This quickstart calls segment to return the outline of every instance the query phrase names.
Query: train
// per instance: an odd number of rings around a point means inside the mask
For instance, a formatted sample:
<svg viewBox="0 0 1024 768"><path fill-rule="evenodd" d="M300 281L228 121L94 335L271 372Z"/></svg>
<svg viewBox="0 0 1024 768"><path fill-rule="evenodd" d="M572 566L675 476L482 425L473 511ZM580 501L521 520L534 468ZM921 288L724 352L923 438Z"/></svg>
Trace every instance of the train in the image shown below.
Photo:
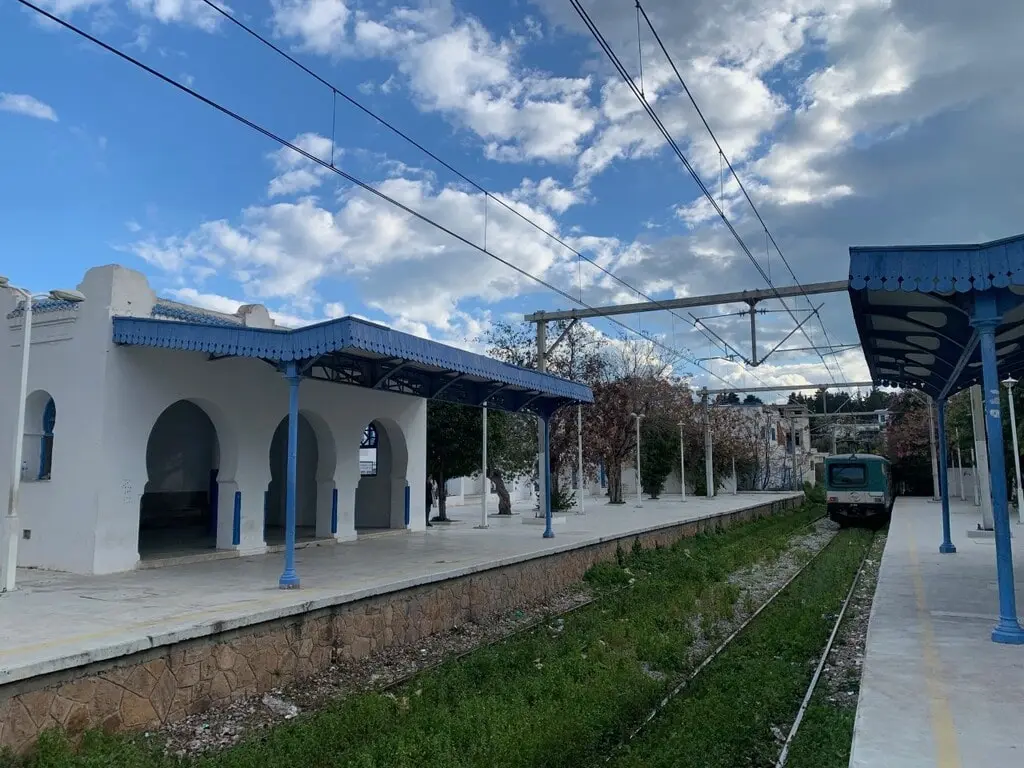
<svg viewBox="0 0 1024 768"><path fill-rule="evenodd" d="M824 464L826 503L828 518L843 527L855 525L878 528L884 526L890 519L894 502L894 487L891 462L883 456L861 453L829 455Z"/></svg>

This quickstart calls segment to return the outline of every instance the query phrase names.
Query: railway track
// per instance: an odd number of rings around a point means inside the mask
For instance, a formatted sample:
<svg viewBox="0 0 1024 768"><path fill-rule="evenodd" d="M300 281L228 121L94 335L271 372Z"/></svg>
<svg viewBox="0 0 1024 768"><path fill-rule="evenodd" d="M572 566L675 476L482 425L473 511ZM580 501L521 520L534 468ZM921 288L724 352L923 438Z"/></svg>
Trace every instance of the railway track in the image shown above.
<svg viewBox="0 0 1024 768"><path fill-rule="evenodd" d="M790 749L802 723L805 714L817 687L850 604L865 568L866 562L871 551L871 544L877 536L877 531L867 546L851 585L833 626L826 644L792 725L775 764L775 768L784 768L788 760Z"/></svg>
<svg viewBox="0 0 1024 768"><path fill-rule="evenodd" d="M786 580L784 584L776 590L705 658L701 662L698 666L681 680L670 691L646 716L639 726L605 758L604 763L609 762L615 758L620 750L641 735L650 723L681 693L696 680L703 671L754 621L810 566L831 546L833 539L823 547ZM802 527L812 527L828 517L823 515Z"/></svg>
<svg viewBox="0 0 1024 768"><path fill-rule="evenodd" d="M565 610L543 616L529 622L509 633L492 639L449 657L440 659L392 681L377 689L377 693L389 693L446 664L458 662L476 652L508 641L532 631L552 621L556 621L629 589L631 585L624 585L615 589L607 590ZM687 682L695 677L737 635L762 611L812 562L829 546L827 544L806 563L778 590L761 606L706 659L701 664L688 678ZM796 538L806 529L812 529L822 521L827 519L827 515L822 515L791 531L790 538ZM654 714L685 686L681 686L662 702ZM644 724L653 719L653 715L649 715ZM765 546L761 551L766 551L770 548ZM630 738L641 730L643 725Z"/></svg>

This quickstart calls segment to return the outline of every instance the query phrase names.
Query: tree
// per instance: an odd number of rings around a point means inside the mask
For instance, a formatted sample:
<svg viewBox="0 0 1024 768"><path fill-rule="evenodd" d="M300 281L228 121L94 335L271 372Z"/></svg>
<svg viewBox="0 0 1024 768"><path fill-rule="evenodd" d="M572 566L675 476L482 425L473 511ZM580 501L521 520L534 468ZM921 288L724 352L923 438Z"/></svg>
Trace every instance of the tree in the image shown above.
<svg viewBox="0 0 1024 768"><path fill-rule="evenodd" d="M434 480L438 489L438 521L447 521L445 484L447 479L473 475L479 471L481 463L482 433L482 416L479 409L441 401L429 401L427 413L427 443L426 452L428 476Z"/></svg>
<svg viewBox="0 0 1024 768"><path fill-rule="evenodd" d="M928 405L922 396L915 391L900 391L891 401L891 412L885 440L886 451L893 464L893 478L910 494L931 494L931 474Z"/></svg>
<svg viewBox="0 0 1024 768"><path fill-rule="evenodd" d="M590 385L600 379L605 362L603 351L606 341L592 327L582 323L573 324L568 321L559 321L548 326L549 346L561 337L561 341L546 358L547 372L570 380ZM497 322L478 341L486 345L487 355L519 367L536 368L536 344L533 324ZM549 423L551 492L554 499L559 497L559 483L563 467L575 465L577 450L576 409L564 408L554 414ZM532 440L535 461L538 451L536 426L533 427ZM587 464L592 472L596 469L596 461Z"/></svg>
<svg viewBox="0 0 1024 768"><path fill-rule="evenodd" d="M671 472L679 463L679 451L680 445L678 427L666 418L644 419L642 424L641 447L641 459L642 487L653 499L657 499L664 487L665 480Z"/></svg>
<svg viewBox="0 0 1024 768"><path fill-rule="evenodd" d="M506 482L531 474L535 467L537 423L535 418L526 414L517 414L500 411L488 411L488 476L485 480L485 493L487 481L493 482L499 498L499 515L512 515L511 501Z"/></svg>
<svg viewBox="0 0 1024 768"><path fill-rule="evenodd" d="M602 461L607 471L609 504L624 504L621 481L623 466L636 455L636 429L632 413L642 413L647 421L677 425L683 416L683 403L692 403L689 389L677 379L670 378L672 362L659 356L651 342L623 339L605 351L599 379L592 385L595 400L584 421L584 443L591 456Z"/></svg>
<svg viewBox="0 0 1024 768"><path fill-rule="evenodd" d="M743 405L760 405L764 403L760 398L753 394L747 394L743 401Z"/></svg>

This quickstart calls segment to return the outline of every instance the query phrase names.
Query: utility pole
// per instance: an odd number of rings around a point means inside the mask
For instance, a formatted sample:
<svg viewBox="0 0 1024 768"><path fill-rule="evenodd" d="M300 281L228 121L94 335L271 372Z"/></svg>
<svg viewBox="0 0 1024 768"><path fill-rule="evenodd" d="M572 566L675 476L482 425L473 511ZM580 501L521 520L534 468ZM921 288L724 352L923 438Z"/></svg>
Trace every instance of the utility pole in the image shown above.
<svg viewBox="0 0 1024 768"><path fill-rule="evenodd" d="M710 420L710 411L707 392L705 389L702 393L704 415L705 445L705 465L706 487L706 497L709 499L714 498L716 489L714 483L713 462L713 441Z"/></svg>

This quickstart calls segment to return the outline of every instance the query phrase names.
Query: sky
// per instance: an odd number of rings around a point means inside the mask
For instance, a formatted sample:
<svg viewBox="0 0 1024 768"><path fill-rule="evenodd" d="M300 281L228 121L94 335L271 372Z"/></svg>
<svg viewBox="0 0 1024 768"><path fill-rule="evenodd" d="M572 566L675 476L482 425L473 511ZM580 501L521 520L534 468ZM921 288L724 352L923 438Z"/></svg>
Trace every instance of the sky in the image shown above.
<svg viewBox="0 0 1024 768"><path fill-rule="evenodd" d="M333 90L268 48L202 0L35 0L39 5L373 188L450 231L437 228L14 2L0 6L0 273L33 290L75 286L89 267L116 262L144 272L159 295L231 313L242 303L264 303L281 324L294 326L352 313L425 337L476 349L488 327L534 311L710 294L783 285L847 279L849 246L981 242L1023 231L1024 115L1024 8L1015 0L649 0L643 7L780 250L766 247L765 233L646 24L638 32L634 0L583 0L582 4L746 245L734 239L567 0L233 0L219 5L331 84ZM820 359L814 352L778 352L757 369L710 358L722 354L685 312L659 312L594 322L608 336L646 334L679 353L676 370L707 386L818 383L869 378L857 349ZM843 293L810 298L820 308L783 347L857 343L848 299ZM810 314L803 298L757 317L761 355ZM706 327L749 355L749 317L706 318ZM353 100L383 118L463 175L459 176L352 104ZM734 305L696 310L698 318L735 312Z"/></svg>

